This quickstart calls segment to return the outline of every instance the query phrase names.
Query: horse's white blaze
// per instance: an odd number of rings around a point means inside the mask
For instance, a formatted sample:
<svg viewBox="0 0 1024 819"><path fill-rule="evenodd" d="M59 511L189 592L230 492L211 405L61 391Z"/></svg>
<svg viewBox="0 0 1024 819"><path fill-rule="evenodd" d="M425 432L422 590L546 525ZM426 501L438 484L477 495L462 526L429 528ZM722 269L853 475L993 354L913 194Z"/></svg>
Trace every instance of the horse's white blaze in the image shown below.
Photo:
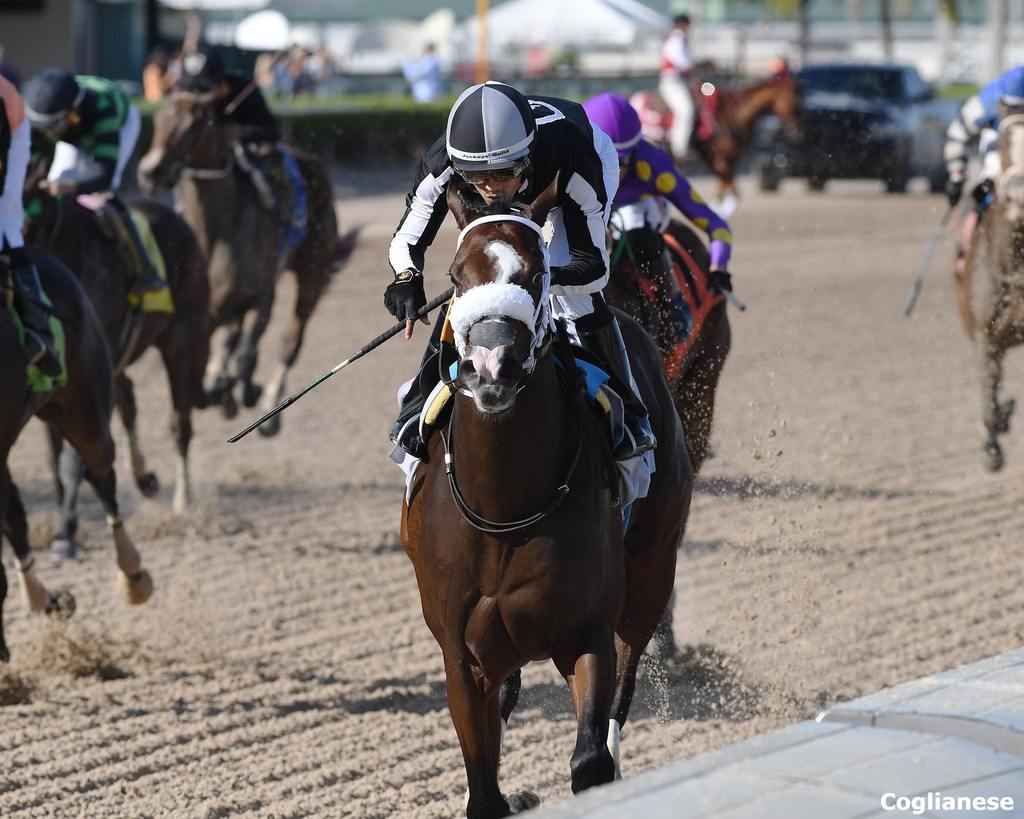
<svg viewBox="0 0 1024 819"><path fill-rule="evenodd" d="M607 746L614 762L615 780L621 779L620 762L620 727L618 723L615 719L611 719L609 723Z"/></svg>
<svg viewBox="0 0 1024 819"><path fill-rule="evenodd" d="M509 284L524 268L523 260L512 246L506 242L497 240L491 242L484 251L495 263L499 271L498 281Z"/></svg>

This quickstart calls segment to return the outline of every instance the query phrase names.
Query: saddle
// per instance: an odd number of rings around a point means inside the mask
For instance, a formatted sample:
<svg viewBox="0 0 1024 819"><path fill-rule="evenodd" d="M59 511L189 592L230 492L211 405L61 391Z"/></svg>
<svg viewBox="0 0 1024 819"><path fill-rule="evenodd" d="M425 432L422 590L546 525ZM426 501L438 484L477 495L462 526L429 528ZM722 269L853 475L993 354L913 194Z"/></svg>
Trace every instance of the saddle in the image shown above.
<svg viewBox="0 0 1024 819"><path fill-rule="evenodd" d="M139 209L129 207L128 212L143 249L164 285L161 289L139 295L133 292L128 293L127 301L133 311L140 310L145 313L174 313L173 299L168 285L165 261L148 219ZM124 220L124 213L108 199L79 196L77 202L95 213L101 233L118 246L128 264L138 277L143 275L143 261L138 257L139 252Z"/></svg>

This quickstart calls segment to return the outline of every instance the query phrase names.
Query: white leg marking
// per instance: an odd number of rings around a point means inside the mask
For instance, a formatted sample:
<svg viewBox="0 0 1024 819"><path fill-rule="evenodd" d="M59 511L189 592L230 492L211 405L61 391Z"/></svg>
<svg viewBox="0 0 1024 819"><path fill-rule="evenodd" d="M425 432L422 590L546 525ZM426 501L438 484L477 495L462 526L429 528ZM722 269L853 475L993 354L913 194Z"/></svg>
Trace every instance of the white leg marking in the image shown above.
<svg viewBox="0 0 1024 819"><path fill-rule="evenodd" d="M613 759L615 772L615 780L621 779L620 762L620 727L618 723L615 719L610 719L607 743L608 749Z"/></svg>
<svg viewBox="0 0 1024 819"><path fill-rule="evenodd" d="M176 484L173 502L173 511L177 514L182 514L186 511L192 500L192 494L189 473L188 460L186 456L178 455L176 467Z"/></svg>

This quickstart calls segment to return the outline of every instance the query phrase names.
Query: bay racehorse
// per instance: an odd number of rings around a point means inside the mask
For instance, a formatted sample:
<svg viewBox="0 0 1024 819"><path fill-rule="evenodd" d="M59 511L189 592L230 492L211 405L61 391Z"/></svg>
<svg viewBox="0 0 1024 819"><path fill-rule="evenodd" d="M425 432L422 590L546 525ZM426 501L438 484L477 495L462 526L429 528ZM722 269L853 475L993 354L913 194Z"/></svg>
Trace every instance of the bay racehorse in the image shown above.
<svg viewBox="0 0 1024 819"><path fill-rule="evenodd" d="M188 458L192 432L192 410L206 406L202 381L209 353L209 294L204 259L191 229L170 207L149 198L131 202L145 216L164 263L174 312L144 312L130 307L128 298L137 274L135 262L125 250L111 218L79 203L74 197L53 196L30 183L26 191L26 240L46 249L74 271L91 300L102 325L115 368L116 405L123 424L135 483L143 496L154 497L160 488L156 475L148 470L140 442L134 387L127 369L152 347L158 349L168 378L172 408L171 432L178 450L173 509L183 514L192 498ZM58 458L62 515L51 553L57 559L74 557L77 522L77 496L82 474L81 460L72 448L61 447L60 436L50 436Z"/></svg>
<svg viewBox="0 0 1024 819"><path fill-rule="evenodd" d="M997 471L1004 466L1004 455L998 438L1009 431L1010 419L1015 407L1014 399L1000 400L1004 356L1009 349L1024 343L1024 114L1011 114L1000 121L999 142L1002 171L996 180L993 203L988 207L976 233L976 247L969 250L963 275L955 276L961 318L968 335L974 342L981 370L983 423L985 431L984 462L989 471ZM980 267L983 275L973 276L974 267Z"/></svg>
<svg viewBox="0 0 1024 819"><path fill-rule="evenodd" d="M65 266L34 248L28 252L37 266L43 288L52 303L54 313L61 318L65 338L67 383L40 391L31 390L26 368L27 364L17 325L10 311L7 267L0 261L0 280L3 284L3 304L0 308L0 521L18 559L20 587L30 610L68 616L75 606L71 594L50 594L35 575L28 536L25 508L6 462L18 435L33 415L56 426L84 460L84 476L98 494L111 528L119 570L115 584L128 603L141 604L149 598L154 585L119 516L116 493L115 450L109 427L114 397L112 366L103 333L88 297ZM2 606L8 587L3 563L0 559L0 660L7 661L10 656L3 636Z"/></svg>
<svg viewBox="0 0 1024 819"><path fill-rule="evenodd" d="M238 411L233 389L240 384L244 406L255 406L262 391L264 408L277 404L285 388L287 372L299 355L306 326L333 273L349 255L356 241L354 232L339 238L330 182L319 158L285 147L297 164L304 185L307 214L305 235L287 250L284 243L285 229L277 217L263 206L251 178L240 165L251 160L245 159L232 126L217 120L210 95L179 92L155 115L152 145L139 163L138 178L144 191L161 185L174 186L179 208L195 232L209 263L212 329L223 325L229 328L224 347L214 351L208 370L212 381L210 400L221 402L226 415L232 416ZM270 319L280 271L289 270L296 276L297 292L291 323L284 337L279 364L265 391L253 382L260 339ZM280 429L280 414L258 428L265 437L275 435Z"/></svg>
<svg viewBox="0 0 1024 819"><path fill-rule="evenodd" d="M694 97L698 107L697 126L691 143L700 157L718 179L717 201L735 203L735 178L740 161L752 138L755 124L764 116L774 113L792 135L797 135L799 128L800 94L796 76L786 70L766 80L722 90L707 81L695 83ZM662 143L671 126L672 113L657 92L645 91L634 95L630 100L640 115L646 135ZM686 157L676 157L677 162Z"/></svg>
<svg viewBox="0 0 1024 819"><path fill-rule="evenodd" d="M451 184L448 203L463 231L450 274L458 294L449 313L455 326L464 320L458 368L460 390L454 395L449 424L429 441L429 460L420 465L403 506L401 537L415 570L425 620L442 651L450 713L460 741L468 779L467 817L500 817L538 802L529 791L504 797L497 783L502 734L519 694L519 668L532 661L551 659L568 684L577 717L576 745L570 763L573 792L608 782L618 775L619 732L629 714L638 662L664 611L673 587L676 549L682 537L691 495L692 473L656 349L638 324L619 314L635 377L657 434L656 468L647 497L633 504L629 533L623 537L622 511L614 506L611 449L577 388L567 392L560 383L547 309L550 277L540 228L556 199L557 180L523 215L473 212ZM563 373L576 365L560 351ZM514 270L496 260L519 259ZM474 303L486 313L474 319Z"/></svg>
<svg viewBox="0 0 1024 819"><path fill-rule="evenodd" d="M676 317L661 306L660 294L649 298L650 275L638 267L636 255L628 252L614 253L610 281L604 292L607 301L639 322L658 346L675 407L682 423L686 446L694 475L698 474L708 454L718 381L731 346L731 331L725 297L707 289L707 273L710 269L710 259L707 249L690 228L681 222L673 220L663 236L675 281L656 283L654 287L677 288L685 295L693 328L689 336L680 338L674 325ZM625 232L617 241L630 242L632 232Z"/></svg>

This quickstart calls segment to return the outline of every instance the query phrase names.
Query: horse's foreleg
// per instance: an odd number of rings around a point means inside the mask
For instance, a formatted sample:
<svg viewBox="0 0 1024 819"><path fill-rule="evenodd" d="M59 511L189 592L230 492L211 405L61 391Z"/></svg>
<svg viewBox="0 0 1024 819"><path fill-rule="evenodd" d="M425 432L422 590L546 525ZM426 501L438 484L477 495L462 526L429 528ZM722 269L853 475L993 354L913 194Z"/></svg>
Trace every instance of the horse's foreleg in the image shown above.
<svg viewBox="0 0 1024 819"><path fill-rule="evenodd" d="M183 514L192 500L188 458L192 431L191 409L201 401L201 385L196 377L197 364L187 337L183 335L180 343L172 343L160 348L168 378L174 411L172 416L171 429L177 448L176 478L173 505L174 513Z"/></svg>
<svg viewBox="0 0 1024 819"><path fill-rule="evenodd" d="M125 431L125 441L129 454L131 469L137 488L144 497L153 498L159 490L159 480L153 472L147 471L145 457L139 444L137 428L137 407L135 399L133 381L126 375L122 374L116 377L115 386L116 406Z"/></svg>
<svg viewBox="0 0 1024 819"><path fill-rule="evenodd" d="M76 558L77 553L77 535L78 519L77 510L78 496L84 472L84 466L81 456L72 446L63 445L60 451L58 462L59 479L62 486L62 498L58 531L50 546L51 559L55 562Z"/></svg>
<svg viewBox="0 0 1024 819"><path fill-rule="evenodd" d="M241 381L243 389L242 400L245 407L254 407L259 399L262 391L260 387L252 381L257 366L259 343L270 320L274 295L272 291L262 299L258 307L248 312L242 321L242 334L233 361L235 376Z"/></svg>
<svg viewBox="0 0 1024 819"><path fill-rule="evenodd" d="M102 472L95 472L88 466L85 471L85 477L96 492L106 513L108 524L111 528L119 571L115 582L119 592L126 601L132 604L140 604L148 600L153 590L153 579L143 567L140 555L127 532L119 514L119 509L116 497L116 472L111 464Z"/></svg>
<svg viewBox="0 0 1024 819"><path fill-rule="evenodd" d="M1004 466L1004 456L997 437L1009 431L1010 418L1015 408L1015 402L1011 400L1001 403L999 399L999 392L1002 380L1003 362L1006 350L1005 344L998 338L986 333L981 344L982 391L983 397L983 421L986 432L986 439L984 445L985 465L989 471L998 471Z"/></svg>
<svg viewBox="0 0 1024 819"><path fill-rule="evenodd" d="M578 793L585 789L610 782L615 778L616 766L612 753L607 746L609 735L609 719L614 693L615 671L615 648L610 628L605 624L598 623L591 626L567 669L562 662L557 663L568 684L577 716L577 739L570 763L572 792Z"/></svg>
<svg viewBox="0 0 1024 819"><path fill-rule="evenodd" d="M221 405L224 416L229 419L237 415L238 407L233 396L234 379L230 372L230 363L241 338L241 321L236 321L226 327L221 343L213 346L213 354L209 358L206 370L206 381L210 386L205 397L209 405Z"/></svg>
<svg viewBox="0 0 1024 819"><path fill-rule="evenodd" d="M466 807L467 819L489 819L511 815L510 805L502 795L498 783L498 771L501 737L499 703L495 692L487 692L482 681L477 680L467 662L446 654L444 659L449 710L460 742L467 774L469 792Z"/></svg>
<svg viewBox="0 0 1024 819"><path fill-rule="evenodd" d="M75 601L73 595L67 590L56 593L49 592L36 575L34 569L35 558L32 554L28 534L28 524L26 512L19 492L5 467L0 482L6 481L7 495L5 522L6 535L11 543L18 561L18 578L21 595L30 612L45 612L49 615L63 618L71 616L75 609ZM0 650L3 645L2 628L0 628ZM0 496L0 508L4 507L3 500ZM2 595L0 595L0 607L2 607Z"/></svg>

